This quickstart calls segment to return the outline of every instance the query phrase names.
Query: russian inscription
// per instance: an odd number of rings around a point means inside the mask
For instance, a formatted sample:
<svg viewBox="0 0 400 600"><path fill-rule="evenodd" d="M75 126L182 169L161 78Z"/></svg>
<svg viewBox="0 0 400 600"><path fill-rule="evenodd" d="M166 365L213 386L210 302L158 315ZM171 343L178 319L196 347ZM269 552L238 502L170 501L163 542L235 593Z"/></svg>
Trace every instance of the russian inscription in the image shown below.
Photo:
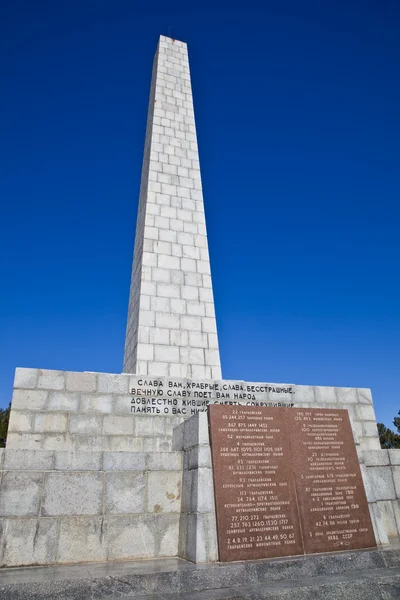
<svg viewBox="0 0 400 600"><path fill-rule="evenodd" d="M292 555L302 553L302 543L296 503L295 484L291 473L289 440L284 431L284 412L278 408L265 409L241 406L236 409L223 406L210 406L210 425L217 514L219 553L221 561L256 559L267 557Z"/></svg>
<svg viewBox="0 0 400 600"><path fill-rule="evenodd" d="M356 450L354 444L349 416L346 410L320 409L305 410L294 409L289 416L291 437L293 467L304 539L305 553L324 552L336 550L365 548L376 545Z"/></svg>
<svg viewBox="0 0 400 600"><path fill-rule="evenodd" d="M131 402L130 410L132 414L146 414L189 417L199 412L206 411L209 404L261 406L273 406L293 407L294 386L279 386L275 384L261 383L250 383L239 381L211 381L159 378L132 377L130 386Z"/></svg>
<svg viewBox="0 0 400 600"><path fill-rule="evenodd" d="M347 410L315 409L291 409L244 406L235 407L211 405L209 412L219 550L220 561L243 560L376 546Z"/></svg>

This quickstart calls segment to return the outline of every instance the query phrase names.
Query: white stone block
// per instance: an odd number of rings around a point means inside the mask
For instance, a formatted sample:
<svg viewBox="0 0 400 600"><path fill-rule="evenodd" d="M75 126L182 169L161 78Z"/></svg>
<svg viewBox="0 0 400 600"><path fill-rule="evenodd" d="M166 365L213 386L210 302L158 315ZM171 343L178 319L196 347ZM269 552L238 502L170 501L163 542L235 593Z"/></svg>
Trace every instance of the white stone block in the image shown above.
<svg viewBox="0 0 400 600"><path fill-rule="evenodd" d="M96 374L94 373L66 372L66 390L70 392L95 392L97 383L96 380Z"/></svg>
<svg viewBox="0 0 400 600"><path fill-rule="evenodd" d="M62 433L67 431L67 415L60 413L40 413L34 415L34 431L38 433L54 432L58 432Z"/></svg>
<svg viewBox="0 0 400 600"><path fill-rule="evenodd" d="M50 391L48 398L47 410L74 412L78 411L79 409L80 398L78 392L62 392Z"/></svg>
<svg viewBox="0 0 400 600"><path fill-rule="evenodd" d="M378 467L368 467L368 476L370 479L374 494L376 499L379 501L391 500L396 499L396 494L391 470L391 466L382 466Z"/></svg>
<svg viewBox="0 0 400 600"><path fill-rule="evenodd" d="M4 566L46 565L56 562L57 541L58 525L56 520L52 519L15 518L7 520L4 524L3 534L4 536L4 547L3 562Z"/></svg>
<svg viewBox="0 0 400 600"><path fill-rule="evenodd" d="M56 451L54 453L54 469L62 471L99 471L101 468L102 452L78 452Z"/></svg>
<svg viewBox="0 0 400 600"><path fill-rule="evenodd" d="M3 470L51 470L53 462L53 452L39 450L7 449L5 452Z"/></svg>
<svg viewBox="0 0 400 600"><path fill-rule="evenodd" d="M37 516L39 512L40 500L40 495L43 477L43 473L35 471L26 472L22 471L5 471L1 480L0 497L0 517L10 516L14 517L19 516Z"/></svg>
<svg viewBox="0 0 400 600"><path fill-rule="evenodd" d="M70 433L75 434L93 434L95 435L101 432L102 426L102 417L98 415L94 414L80 414L73 414L69 416L69 425L68 429Z"/></svg>
<svg viewBox="0 0 400 600"><path fill-rule="evenodd" d="M134 429L134 423L132 417L128 416L106 415L103 419L103 433L106 435L133 435Z"/></svg>
<svg viewBox="0 0 400 600"><path fill-rule="evenodd" d="M67 519L61 519L60 524L58 548L58 562L65 563L96 561L101 562L107 560L107 549L108 527L107 521L102 517L74 517Z"/></svg>
<svg viewBox="0 0 400 600"><path fill-rule="evenodd" d="M96 394L83 394L81 397L81 410L83 413L88 412L105 413L109 413L113 412L113 399L112 395Z"/></svg>
<svg viewBox="0 0 400 600"><path fill-rule="evenodd" d="M103 471L112 471L116 470L123 471L127 470L132 471L144 471L146 467L146 453L141 452L118 451L120 452L104 452L103 457Z"/></svg>
<svg viewBox="0 0 400 600"><path fill-rule="evenodd" d="M12 402L12 410L16 409L19 410L32 410L30 411L42 410L44 409L47 401L48 391L42 390L35 390L15 389L13 393Z"/></svg>
<svg viewBox="0 0 400 600"><path fill-rule="evenodd" d="M8 429L9 432L33 432L33 416L32 412L28 411L19 411L13 409L10 414Z"/></svg>
<svg viewBox="0 0 400 600"><path fill-rule="evenodd" d="M38 375L38 388L44 389L57 390L61 390L65 389L65 379L63 371L47 370L39 370Z"/></svg>
<svg viewBox="0 0 400 600"><path fill-rule="evenodd" d="M141 472L119 471L117 472L109 472L106 476L105 503L105 509L107 514L128 514L141 513L145 512L145 474Z"/></svg>
<svg viewBox="0 0 400 600"><path fill-rule="evenodd" d="M121 375L107 374L100 373L98 376L98 393L112 393L121 394L128 393L128 377L124 374Z"/></svg>
<svg viewBox="0 0 400 600"><path fill-rule="evenodd" d="M101 514L102 510L103 488L104 474L96 472L82 472L78 473L62 472L56 472L46 474L44 489L44 493L41 512L42 516L51 516L72 515L72 516Z"/></svg>
<svg viewBox="0 0 400 600"><path fill-rule="evenodd" d="M17 368L15 371L14 388L33 389L37 387L38 375L38 369L22 368Z"/></svg>
<svg viewBox="0 0 400 600"><path fill-rule="evenodd" d="M181 484L181 471L149 471L147 474L147 512L161 513L172 512L180 512Z"/></svg>
<svg viewBox="0 0 400 600"><path fill-rule="evenodd" d="M111 516L107 519L108 525L108 536L109 540L108 551L108 560L115 560L145 558L151 558L155 556L155 544L154 521L151 517L145 516L131 516L127 517Z"/></svg>

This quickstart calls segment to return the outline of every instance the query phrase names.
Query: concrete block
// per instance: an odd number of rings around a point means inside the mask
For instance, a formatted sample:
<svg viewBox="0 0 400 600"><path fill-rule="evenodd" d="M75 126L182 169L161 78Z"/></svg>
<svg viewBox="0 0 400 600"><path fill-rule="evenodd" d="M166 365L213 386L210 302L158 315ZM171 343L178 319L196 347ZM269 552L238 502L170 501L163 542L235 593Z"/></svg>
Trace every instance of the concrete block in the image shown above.
<svg viewBox="0 0 400 600"><path fill-rule="evenodd" d="M105 561L107 558L107 543L108 527L107 520L103 517L71 517L71 518L60 519L57 561L61 563L67 563L97 561Z"/></svg>
<svg viewBox="0 0 400 600"><path fill-rule="evenodd" d="M127 394L129 390L128 391L129 376L125 374L107 374L99 373L98 376L98 392L106 394Z"/></svg>
<svg viewBox="0 0 400 600"><path fill-rule="evenodd" d="M72 392L81 392L92 393L96 392L96 388L97 384L96 377L97 377L95 373L75 372L66 372L66 390Z"/></svg>
<svg viewBox="0 0 400 600"><path fill-rule="evenodd" d="M42 434L16 433L12 432L8 432L7 439L7 449L33 449L31 450L41 449L42 439L43 438Z"/></svg>
<svg viewBox="0 0 400 600"><path fill-rule="evenodd" d="M133 436L117 436L115 435L108 438L109 442L109 446L108 450L112 452L139 452L143 451L144 443L143 443L145 438L140 438Z"/></svg>
<svg viewBox="0 0 400 600"><path fill-rule="evenodd" d="M163 513L168 512L180 512L181 487L181 472L169 471L151 471L147 473L147 512Z"/></svg>
<svg viewBox="0 0 400 600"><path fill-rule="evenodd" d="M78 393L74 392L49 392L47 410L74 412L79 411L79 404L80 398Z"/></svg>
<svg viewBox="0 0 400 600"><path fill-rule="evenodd" d="M338 387L337 389L336 387L336 393L337 401L340 403L348 404L355 403L358 401L357 392L357 388Z"/></svg>
<svg viewBox="0 0 400 600"><path fill-rule="evenodd" d="M132 395L121 395L117 396L114 396L114 413L125 414L132 414L131 409L132 404L131 403L132 399Z"/></svg>
<svg viewBox="0 0 400 600"><path fill-rule="evenodd" d="M49 370L38 370L38 389L57 390L65 390L65 374L63 371Z"/></svg>
<svg viewBox="0 0 400 600"><path fill-rule="evenodd" d="M22 368L17 368L15 371L14 384L14 388L33 389L37 387L38 375L38 369Z"/></svg>
<svg viewBox="0 0 400 600"><path fill-rule="evenodd" d="M41 434L40 445L41 449L46 450L55 451L53 450L69 451L73 451L73 441L71 437L67 434L56 433L54 434L46 433ZM28 447L27 446L24 442L24 447Z"/></svg>
<svg viewBox="0 0 400 600"><path fill-rule="evenodd" d="M6 520L3 533L4 543L4 551L2 563L5 566L15 566L49 564L54 563L56 559L58 523L55 519L15 518Z"/></svg>
<svg viewBox="0 0 400 600"><path fill-rule="evenodd" d="M180 471L182 468L182 454L178 452L168 452L158 453L154 452L147 455L147 470L152 471Z"/></svg>
<svg viewBox="0 0 400 600"><path fill-rule="evenodd" d="M207 412L200 412L185 421L184 426L184 434L183 445L185 450L192 446L200 444L209 444L208 421Z"/></svg>
<svg viewBox="0 0 400 600"><path fill-rule="evenodd" d="M180 515L171 514L170 515L160 516L154 519L154 524L156 547L156 557L174 557L178 555L179 525Z"/></svg>
<svg viewBox="0 0 400 600"><path fill-rule="evenodd" d="M145 476L144 472L126 471L121 472L109 472L106 476L105 509L107 514L126 514L141 513L145 512Z"/></svg>
<svg viewBox="0 0 400 600"><path fill-rule="evenodd" d="M119 452L104 452L103 457L103 471L113 471L115 470L122 471L128 470L133 471L144 471L146 467L146 454L142 452L137 452L121 451Z"/></svg>
<svg viewBox="0 0 400 600"><path fill-rule="evenodd" d="M368 437L379 436L376 423L372 421L363 421L362 424L363 432L364 436Z"/></svg>
<svg viewBox="0 0 400 600"><path fill-rule="evenodd" d="M381 511L384 524L386 531L389 538L397 537L398 533L396 521L392 503L391 501L381 501L377 503Z"/></svg>
<svg viewBox="0 0 400 600"><path fill-rule="evenodd" d="M314 389L315 396L315 400L317 404L319 403L323 404L328 403L337 403L338 401L336 392L338 388L326 386L315 386Z"/></svg>
<svg viewBox="0 0 400 600"><path fill-rule="evenodd" d="M155 548L154 519L148 516L131 516L127 517L115 516L108 516L108 536L109 540L108 551L108 560L117 560L143 558L151 558L155 556Z"/></svg>
<svg viewBox="0 0 400 600"><path fill-rule="evenodd" d="M34 431L40 433L44 433L48 432L51 433L58 432L62 433L67 431L67 415L60 413L41 413L39 414L35 414L34 419Z"/></svg>
<svg viewBox="0 0 400 600"><path fill-rule="evenodd" d="M371 390L367 388L357 388L357 392L358 400L359 403L368 404L373 404L372 393L371 395Z"/></svg>
<svg viewBox="0 0 400 600"><path fill-rule="evenodd" d="M362 456L367 467L368 466L386 466L390 464L389 458L389 454L388 450L381 449L383 450L377 450L363 451Z"/></svg>
<svg viewBox="0 0 400 600"><path fill-rule="evenodd" d="M134 422L132 416L124 416L108 415L103 417L103 433L106 435L133 435L134 431Z"/></svg>
<svg viewBox="0 0 400 600"><path fill-rule="evenodd" d="M370 478L375 497L379 501L391 500L396 498L396 494L391 469L389 466L382 466L380 467L368 467L368 477Z"/></svg>
<svg viewBox="0 0 400 600"><path fill-rule="evenodd" d="M37 516L39 512L40 496L40 492L43 478L43 474L39 472L4 471L1 481L0 496L0 516Z"/></svg>
<svg viewBox="0 0 400 600"><path fill-rule="evenodd" d="M313 386L307 386L299 385L295 387L295 392L293 395L293 400L296 404L305 402L310 403L315 403L315 390Z"/></svg>
<svg viewBox="0 0 400 600"><path fill-rule="evenodd" d="M199 468L195 470L195 475L193 480L192 493L192 510L198 513L208 513L214 511L214 490L213 485L212 470L208 468Z"/></svg>
<svg viewBox="0 0 400 600"><path fill-rule="evenodd" d="M388 538L382 513L378 503L375 502L369 505L370 514L374 532L376 543L379 545L385 545L389 543L389 539Z"/></svg>
<svg viewBox="0 0 400 600"><path fill-rule="evenodd" d="M212 468L211 459L211 450L209 445L199 445L191 448L185 453L185 458L187 455L187 469L207 468Z"/></svg>
<svg viewBox="0 0 400 600"><path fill-rule="evenodd" d="M110 438L106 436L100 435L97 436L84 434L83 435L76 434L69 436L71 442L65 444L65 448L58 448L60 449L70 451L77 453L84 452L97 452L106 451L110 449Z"/></svg>
<svg viewBox="0 0 400 600"><path fill-rule="evenodd" d="M51 470L53 462L53 453L49 451L35 450L27 450L19 449L13 450L8 449L5 451L4 466L4 470L22 470L26 471L31 470Z"/></svg>
<svg viewBox="0 0 400 600"><path fill-rule="evenodd" d="M41 512L42 516L72 515L76 516L83 515L92 515L101 514L102 509L103 483L104 476L102 473L92 472L72 473L66 472L48 473L45 478L44 493Z"/></svg>
<svg viewBox="0 0 400 600"><path fill-rule="evenodd" d="M97 394L99 395L89 394L82 394L81 399L81 412L113 413L113 396L111 395Z"/></svg>
<svg viewBox="0 0 400 600"><path fill-rule="evenodd" d="M32 410L30 411L44 410L47 400L48 392L44 390L31 390L15 389L13 393L12 400L12 410Z"/></svg>
<svg viewBox="0 0 400 600"><path fill-rule="evenodd" d="M376 419L374 409L372 405L357 404L357 412L360 420L365 421L375 421L376 423Z"/></svg>
<svg viewBox="0 0 400 600"><path fill-rule="evenodd" d="M100 433L102 430L102 418L100 415L92 414L80 414L73 414L69 416L69 432L73 434L91 434L95 435Z"/></svg>
<svg viewBox="0 0 400 600"><path fill-rule="evenodd" d="M62 471L99 471L101 467L102 452L78 452L56 451L54 454L54 469Z"/></svg>
<svg viewBox="0 0 400 600"><path fill-rule="evenodd" d="M396 494L396 498L400 500L400 466L391 466L391 470L394 482Z"/></svg>
<svg viewBox="0 0 400 600"><path fill-rule="evenodd" d="M165 434L165 418L161 416L160 417L156 416L143 416L139 417L139 415L135 420L135 432L136 436L160 436Z"/></svg>
<svg viewBox="0 0 400 600"><path fill-rule="evenodd" d="M31 411L24 411L12 410L10 414L9 424L8 431L13 432L33 432L33 415Z"/></svg>
<svg viewBox="0 0 400 600"><path fill-rule="evenodd" d="M361 438L360 441L360 448L363 450L379 450L381 449L380 442L378 437L370 437L368 438Z"/></svg>
<svg viewBox="0 0 400 600"><path fill-rule="evenodd" d="M392 465L400 465L400 449L391 449L387 452L389 452L389 456L390 462Z"/></svg>

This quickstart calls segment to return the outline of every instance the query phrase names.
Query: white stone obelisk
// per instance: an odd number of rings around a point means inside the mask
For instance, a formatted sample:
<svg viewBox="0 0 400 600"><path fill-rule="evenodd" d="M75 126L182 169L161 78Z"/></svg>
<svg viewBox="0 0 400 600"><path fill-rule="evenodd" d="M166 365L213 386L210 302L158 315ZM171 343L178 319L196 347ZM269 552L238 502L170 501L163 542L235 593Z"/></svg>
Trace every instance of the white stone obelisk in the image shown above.
<svg viewBox="0 0 400 600"><path fill-rule="evenodd" d="M154 61L147 124L130 292L124 360L124 372L146 375L215 379L221 379L221 370L211 277L199 160L187 48L185 43L161 35Z"/></svg>

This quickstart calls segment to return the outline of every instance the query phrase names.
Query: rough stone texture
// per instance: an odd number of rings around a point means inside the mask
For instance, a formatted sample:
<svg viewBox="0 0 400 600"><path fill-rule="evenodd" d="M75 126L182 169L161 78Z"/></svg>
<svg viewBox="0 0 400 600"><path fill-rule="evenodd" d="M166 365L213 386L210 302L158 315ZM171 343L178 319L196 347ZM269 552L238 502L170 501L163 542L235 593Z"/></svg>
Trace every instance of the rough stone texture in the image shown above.
<svg viewBox="0 0 400 600"><path fill-rule="evenodd" d="M145 473L132 471L130 472L125 471L121 472L108 473L106 479L106 496L105 498L106 512L112 514L122 514L141 513L145 512Z"/></svg>
<svg viewBox="0 0 400 600"><path fill-rule="evenodd" d="M42 508L42 516L73 515L93 515L100 514L102 510L103 475L99 473L64 473L60 472L47 474L45 482L43 503Z"/></svg>
<svg viewBox="0 0 400 600"><path fill-rule="evenodd" d="M181 483L182 476L180 471L153 471L148 473L147 494L147 512L163 513L170 512L177 512L180 510L181 488Z"/></svg>
<svg viewBox="0 0 400 600"><path fill-rule="evenodd" d="M221 373L202 190L187 49L186 43L161 36L154 60L142 173L129 304L124 363L124 372L148 375L202 378L221 378Z"/></svg>
<svg viewBox="0 0 400 600"><path fill-rule="evenodd" d="M37 515L39 511L40 501L40 492L44 473L38 472L5 471L2 473L0 493L0 517L7 516L30 516Z"/></svg>
<svg viewBox="0 0 400 600"><path fill-rule="evenodd" d="M178 426L175 438L175 449L179 449L178 440L182 443L181 449L184 450L182 485L182 501L179 536L179 556L188 560L199 563L214 562L218 560L218 549L216 527L214 492L212 477L210 445L208 430L208 419L206 413L199 413L186 421L182 426Z"/></svg>

